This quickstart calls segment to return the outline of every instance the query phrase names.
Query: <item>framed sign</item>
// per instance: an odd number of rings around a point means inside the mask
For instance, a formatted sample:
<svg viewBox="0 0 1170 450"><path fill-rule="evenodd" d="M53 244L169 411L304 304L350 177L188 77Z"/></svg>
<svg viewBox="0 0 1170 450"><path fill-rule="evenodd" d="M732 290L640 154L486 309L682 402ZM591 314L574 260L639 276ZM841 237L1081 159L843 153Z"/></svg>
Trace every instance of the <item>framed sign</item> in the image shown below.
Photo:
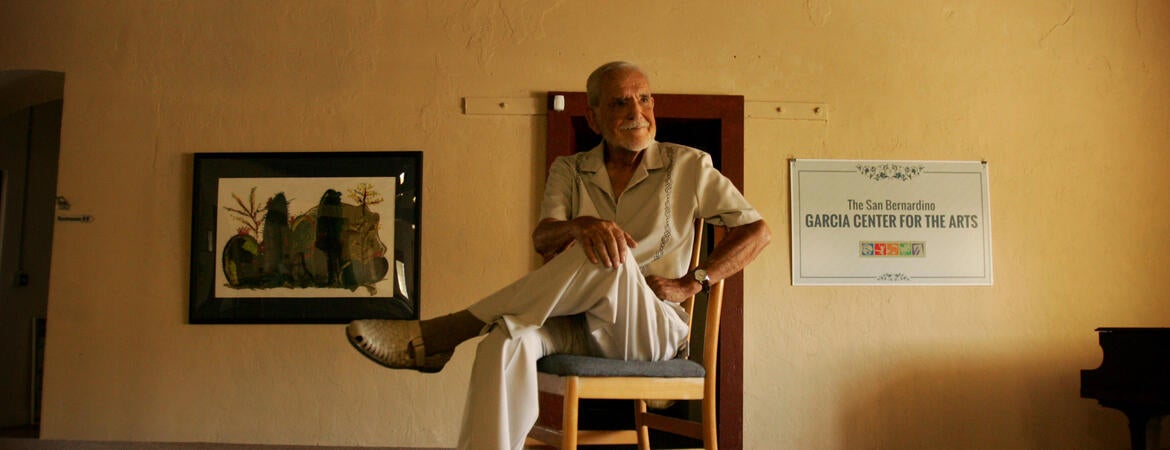
<svg viewBox="0 0 1170 450"><path fill-rule="evenodd" d="M199 153L194 155L189 316L190 323L341 323L364 318L418 319L422 152L224 153Z"/></svg>
<svg viewBox="0 0 1170 450"><path fill-rule="evenodd" d="M794 285L991 285L993 281L988 166L985 162L824 160L794 160L790 162L792 253L792 276Z"/></svg>

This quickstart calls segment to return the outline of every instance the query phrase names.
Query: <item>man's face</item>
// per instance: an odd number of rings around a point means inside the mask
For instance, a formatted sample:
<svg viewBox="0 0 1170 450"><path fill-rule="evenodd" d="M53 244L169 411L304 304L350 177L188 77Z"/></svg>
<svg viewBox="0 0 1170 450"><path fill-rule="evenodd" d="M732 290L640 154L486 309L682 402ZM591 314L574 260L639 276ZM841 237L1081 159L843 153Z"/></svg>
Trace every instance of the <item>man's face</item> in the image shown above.
<svg viewBox="0 0 1170 450"><path fill-rule="evenodd" d="M586 115L589 125L594 132L601 134L610 147L635 152L645 149L655 137L656 125L653 112L654 100L651 94L647 78L641 72L630 70L619 70L610 73L602 80L599 105L588 109Z"/></svg>

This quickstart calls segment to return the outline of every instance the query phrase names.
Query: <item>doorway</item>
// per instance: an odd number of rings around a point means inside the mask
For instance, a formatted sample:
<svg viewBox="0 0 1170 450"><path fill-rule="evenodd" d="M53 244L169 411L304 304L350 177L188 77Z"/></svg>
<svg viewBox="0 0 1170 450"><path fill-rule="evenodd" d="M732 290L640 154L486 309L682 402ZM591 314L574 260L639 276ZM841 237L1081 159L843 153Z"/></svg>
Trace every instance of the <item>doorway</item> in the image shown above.
<svg viewBox="0 0 1170 450"><path fill-rule="evenodd" d="M743 135L744 117L744 100L743 96L719 95L654 94L657 140L682 144L701 149L709 153L716 168L743 193L744 155ZM724 280L723 307L720 331L718 387L718 445L723 448L742 448L743 416L743 277L741 273ZM601 141L601 137L592 132L585 117L587 105L585 92L548 92L548 125L545 173L556 158L591 149ZM564 108L558 111L553 108L557 96L564 96ZM716 229L715 238L720 240L723 234ZM696 306L696 314L702 314L701 306Z"/></svg>
<svg viewBox="0 0 1170 450"><path fill-rule="evenodd" d="M6 349L0 356L0 437L39 437L41 388L54 212L57 202L56 190L64 78L63 73L40 71L0 71L0 344Z"/></svg>

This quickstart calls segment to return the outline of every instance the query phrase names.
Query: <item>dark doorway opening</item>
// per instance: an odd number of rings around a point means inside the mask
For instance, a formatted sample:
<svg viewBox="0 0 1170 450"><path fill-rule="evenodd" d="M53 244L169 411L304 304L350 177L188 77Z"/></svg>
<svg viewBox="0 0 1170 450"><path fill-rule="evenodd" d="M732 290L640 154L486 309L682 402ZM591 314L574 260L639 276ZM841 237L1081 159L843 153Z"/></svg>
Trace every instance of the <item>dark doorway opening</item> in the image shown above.
<svg viewBox="0 0 1170 450"><path fill-rule="evenodd" d="M6 350L0 354L0 437L38 438L39 432L51 246L57 200L56 191L64 77L63 73L40 71L0 71L0 232L0 343Z"/></svg>

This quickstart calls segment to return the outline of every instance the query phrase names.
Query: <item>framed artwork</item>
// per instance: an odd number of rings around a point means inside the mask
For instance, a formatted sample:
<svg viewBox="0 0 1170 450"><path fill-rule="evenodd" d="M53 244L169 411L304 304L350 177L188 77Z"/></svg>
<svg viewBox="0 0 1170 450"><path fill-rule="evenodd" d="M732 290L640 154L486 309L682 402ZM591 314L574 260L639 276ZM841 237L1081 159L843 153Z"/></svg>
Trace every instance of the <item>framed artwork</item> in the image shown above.
<svg viewBox="0 0 1170 450"><path fill-rule="evenodd" d="M189 323L341 323L368 318L417 319L420 301L418 287L420 254L422 153L417 151L396 152L213 153L195 153L192 213Z"/></svg>

